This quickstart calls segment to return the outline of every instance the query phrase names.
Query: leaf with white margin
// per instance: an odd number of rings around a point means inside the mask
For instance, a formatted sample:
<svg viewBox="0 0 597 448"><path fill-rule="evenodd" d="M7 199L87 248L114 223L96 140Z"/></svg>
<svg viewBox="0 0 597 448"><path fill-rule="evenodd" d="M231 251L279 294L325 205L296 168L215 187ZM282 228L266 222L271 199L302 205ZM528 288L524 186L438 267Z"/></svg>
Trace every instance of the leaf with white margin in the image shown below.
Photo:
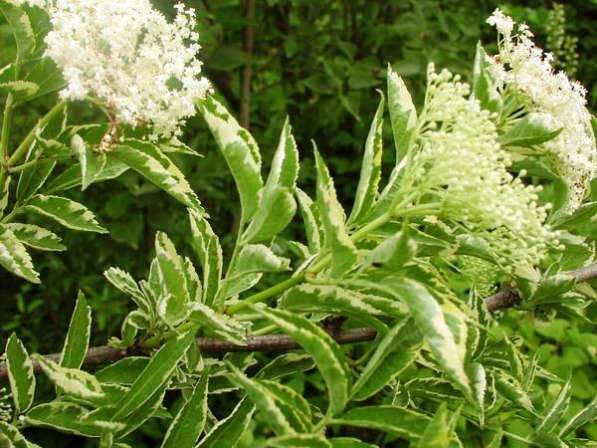
<svg viewBox="0 0 597 448"><path fill-rule="evenodd" d="M13 332L7 342L5 351L8 376L16 412L23 413L32 405L34 398L36 382L34 373L33 364L24 345Z"/></svg>
<svg viewBox="0 0 597 448"><path fill-rule="evenodd" d="M60 365L67 368L78 369L82 366L84 360L89 346L90 333L92 320L91 315L91 309L88 305L85 297L83 293L79 291L74 311L72 315L60 360Z"/></svg>
<svg viewBox="0 0 597 448"><path fill-rule="evenodd" d="M265 387L247 377L230 362L226 362L226 365L232 374L229 379L233 384L246 392L257 408L260 411L264 414L267 420L268 424L276 434L280 435L291 434L295 432L281 410L277 405L275 399Z"/></svg>
<svg viewBox="0 0 597 448"><path fill-rule="evenodd" d="M267 440L266 447L285 448L297 448L301 447L316 448L332 448L331 444L324 436L315 434L295 434L293 435L289 435L272 438Z"/></svg>
<svg viewBox="0 0 597 448"><path fill-rule="evenodd" d="M335 415L343 410L348 400L348 395L351 374L341 348L328 334L314 323L299 315L286 311L255 306L254 310L273 323L285 333L291 337L311 355L320 372L327 386L329 399L328 415Z"/></svg>
<svg viewBox="0 0 597 448"><path fill-rule="evenodd" d="M291 132L291 127L287 118L281 133L278 146L273 159L269 175L261 194L259 207L243 236L244 241L252 243L268 241L284 229L290 223L296 212L296 203L293 196L299 171L299 156L295 140Z"/></svg>
<svg viewBox="0 0 597 448"><path fill-rule="evenodd" d="M45 183L56 165L56 160L39 160L33 165L23 170L20 174L17 186L16 194L17 202L21 203L24 202L35 194ZM28 162L32 156L33 158L34 151L31 151L27 158Z"/></svg>
<svg viewBox="0 0 597 448"><path fill-rule="evenodd" d="M495 380L495 386L498 392L505 398L520 406L526 410L532 413L534 412L534 406L528 394L524 390L518 381L510 375L500 370L501 371L493 371L493 376Z"/></svg>
<svg viewBox="0 0 597 448"><path fill-rule="evenodd" d="M41 448L40 446L25 439L25 438L19 431L16 427L3 421L0 421L0 447L15 448Z"/></svg>
<svg viewBox="0 0 597 448"><path fill-rule="evenodd" d="M114 421L125 419L137 410L147 401L151 398L153 393L163 385L168 382L178 363L182 358L191 344L194 343L194 332L189 332L165 343L152 357L150 361L131 387L130 391L116 404L117 410L113 417Z"/></svg>
<svg viewBox="0 0 597 448"><path fill-rule="evenodd" d="M105 432L115 432L123 429L124 424L94 419L85 419L84 416L88 413L87 409L74 403L55 401L38 405L32 408L25 416L24 423L29 426L51 428L62 432L89 437L99 437Z"/></svg>
<svg viewBox="0 0 597 448"><path fill-rule="evenodd" d="M345 223L346 218L344 212L337 198L333 180L325 163L318 151L314 146L317 172L317 205L323 226L325 238L325 248L331 252L331 258L330 275L333 277L339 277L343 275L357 263L357 251L355 246L348 234Z"/></svg>
<svg viewBox="0 0 597 448"><path fill-rule="evenodd" d="M312 199L303 191L297 187L295 188L295 192L301 213L303 220L305 231L310 252L314 254L320 251L321 247L321 236L318 222L314 214L313 209L314 205Z"/></svg>
<svg viewBox="0 0 597 448"><path fill-rule="evenodd" d="M394 139L396 150L396 165L406 155L412 142L417 122L417 113L411 96L402 78L392 69L391 65L388 64L387 77L388 101L388 106Z"/></svg>
<svg viewBox="0 0 597 448"><path fill-rule="evenodd" d="M238 404L232 412L224 419L218 422L204 438L200 442L196 448L227 448L234 447L246 429L249 427L255 408L251 400L245 397Z"/></svg>
<svg viewBox="0 0 597 448"><path fill-rule="evenodd" d="M78 157L81 169L81 186L83 190L96 181L106 166L107 164L107 155L103 152L94 151L79 134L74 134L71 140L71 148Z"/></svg>
<svg viewBox="0 0 597 448"><path fill-rule="evenodd" d="M217 236L214 232L208 221L193 209L188 209L192 240L192 246L201 264L203 272L203 302L210 306L213 302L219 289L222 275L223 258L221 245Z"/></svg>
<svg viewBox="0 0 597 448"><path fill-rule="evenodd" d="M40 283L39 275L34 269L31 258L24 245L20 242L12 231L8 228L0 226L0 264L6 269L14 274L27 280L33 283Z"/></svg>
<svg viewBox="0 0 597 448"><path fill-rule="evenodd" d="M265 380L256 380L257 383L265 388L273 397L277 405L284 414L286 418L293 428L299 433L312 432L312 416L310 406L306 399L296 391L289 386L281 384L279 381Z"/></svg>
<svg viewBox="0 0 597 448"><path fill-rule="evenodd" d="M191 394L172 421L165 436L162 444L162 448L193 448L203 430L207 415L207 405L208 387L209 369L206 369L202 374L200 379L196 384Z"/></svg>
<svg viewBox="0 0 597 448"><path fill-rule="evenodd" d="M67 198L49 195L44 195L38 194L27 201L26 205L21 209L25 211L30 211L50 218L67 228L75 230L102 233L109 233L106 229L99 225L93 213L83 205Z"/></svg>
<svg viewBox="0 0 597 448"><path fill-rule="evenodd" d="M584 425L593 420L597 417L597 396L595 396L588 405L581 409L564 424L561 429L559 433L560 437L572 432Z"/></svg>
<svg viewBox="0 0 597 448"><path fill-rule="evenodd" d="M562 417L567 410L570 402L571 394L571 379L569 379L562 387L558 395L551 405L540 425L534 430L538 433L551 433Z"/></svg>
<svg viewBox="0 0 597 448"><path fill-rule="evenodd" d="M148 314L151 314L150 310L152 309L151 305L131 275L127 272L115 267L111 267L104 272L104 277L115 287L125 294L132 298L132 299L139 308Z"/></svg>
<svg viewBox="0 0 597 448"><path fill-rule="evenodd" d="M87 401L99 400L105 396L100 383L92 374L76 369L66 368L61 366L53 361L38 354L31 355L40 365L43 371L56 386L58 390L68 395Z"/></svg>
<svg viewBox="0 0 597 448"><path fill-rule="evenodd" d="M110 151L110 157L114 157L124 163L183 204L201 212L203 211L199 200L181 171L157 146L150 142L132 139L126 139Z"/></svg>
<svg viewBox="0 0 597 448"><path fill-rule="evenodd" d="M423 285L411 279L395 277L389 277L384 282L394 293L397 299L406 302L417 327L424 337L439 364L452 380L456 382L464 393L469 397L471 392L470 383L464 369L464 360L461 355L462 351L459 347L446 320L442 309L436 300Z"/></svg>
<svg viewBox="0 0 597 448"><path fill-rule="evenodd" d="M36 44L34 32L28 14L22 9L14 5L14 1L3 2L0 2L0 11L4 16L9 25L15 40L17 51L15 66L19 65L34 51Z"/></svg>
<svg viewBox="0 0 597 448"><path fill-rule="evenodd" d="M189 292L186 286L187 283L183 259L178 254L174 245L165 233L159 231L156 235L155 246L157 265L157 272L159 280L160 292L157 311L159 316L170 326L175 326L184 320L188 315Z"/></svg>
<svg viewBox="0 0 597 448"><path fill-rule="evenodd" d="M235 344L240 345L245 343L244 338L246 331L245 326L241 323L226 315L217 313L209 307L201 303L195 303L190 307L191 313L189 319L213 331L218 335Z"/></svg>
<svg viewBox="0 0 597 448"><path fill-rule="evenodd" d="M60 242L62 241L60 237L54 233L46 229L33 224L11 223L2 224L3 227L11 230L18 240L25 245L35 249L46 251L63 251L67 248Z"/></svg>
<svg viewBox="0 0 597 448"><path fill-rule="evenodd" d="M335 424L359 427L369 429L375 429L399 435L410 440L418 440L429 422L430 418L423 414L399 406L383 405L378 406L367 406L354 408L333 419L331 423Z"/></svg>
<svg viewBox="0 0 597 448"><path fill-rule="evenodd" d="M227 109L212 96L200 103L199 108L225 159L234 178L241 201L243 222L250 220L258 210L263 182L261 175L261 158L258 146L248 131L241 127Z"/></svg>
<svg viewBox="0 0 597 448"><path fill-rule="evenodd" d="M333 448L378 448L378 446L363 442L357 439L349 437L336 437L327 440L331 443Z"/></svg>
<svg viewBox="0 0 597 448"><path fill-rule="evenodd" d="M279 300L279 306L284 309L317 312L331 312L339 314L345 314L366 324L373 326L381 334L385 334L389 329L382 321L375 317L381 314L379 310L360 299L361 294L331 285L320 285L302 284L294 287L286 291Z"/></svg>
<svg viewBox="0 0 597 448"><path fill-rule="evenodd" d="M385 99L383 93L379 91L381 98L368 135L366 140L365 147L358 186L354 203L348 223L355 223L360 221L370 210L377 199L379 183L381 178L381 166L383 150L383 142L382 138L383 126L383 116L385 104Z"/></svg>
<svg viewBox="0 0 597 448"><path fill-rule="evenodd" d="M487 389L487 378L485 369L481 363L473 363L468 365L466 369L471 382L471 386L475 403L479 412L479 422L481 427L484 427L485 409L485 396Z"/></svg>

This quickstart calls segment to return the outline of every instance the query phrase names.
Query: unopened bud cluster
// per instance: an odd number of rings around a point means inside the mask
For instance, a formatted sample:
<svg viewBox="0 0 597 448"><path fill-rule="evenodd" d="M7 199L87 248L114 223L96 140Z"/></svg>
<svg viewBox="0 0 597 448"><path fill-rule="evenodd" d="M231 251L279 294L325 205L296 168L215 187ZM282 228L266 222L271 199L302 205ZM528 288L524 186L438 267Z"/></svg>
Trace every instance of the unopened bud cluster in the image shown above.
<svg viewBox="0 0 597 448"><path fill-rule="evenodd" d="M414 186L422 197L430 195L439 204L441 216L453 223L454 227L465 233L480 238L502 267L513 267L524 263L535 264L542 258L548 246L555 242L555 234L544 223L547 216L547 207L538 204L538 187L524 185L520 178L513 178L507 169L510 164L509 155L498 143L496 127L489 112L482 109L477 101L469 97L470 87L445 69L438 74L429 66L427 98L419 123L421 131L418 140L418 151L413 160L417 168L413 176L416 181Z"/></svg>

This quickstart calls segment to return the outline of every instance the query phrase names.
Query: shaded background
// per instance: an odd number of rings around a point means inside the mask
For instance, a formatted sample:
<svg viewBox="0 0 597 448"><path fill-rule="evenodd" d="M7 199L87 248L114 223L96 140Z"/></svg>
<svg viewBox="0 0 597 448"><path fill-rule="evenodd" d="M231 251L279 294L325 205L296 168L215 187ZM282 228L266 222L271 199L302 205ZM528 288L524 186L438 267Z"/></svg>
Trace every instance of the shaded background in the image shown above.
<svg viewBox="0 0 597 448"><path fill-rule="evenodd" d="M379 98L376 89L385 89L385 69L388 63L404 78L419 104L424 90L426 65L430 61L470 78L476 41L481 40L490 48L495 41L494 29L483 23L496 6L531 26L540 45L547 46L547 17L552 5L549 1L505 2L471 0L445 1L421 0L192 0L184 3L197 9L205 72L236 116L249 127L261 147L266 170L285 117L289 115L302 159L301 184L310 192L313 185L310 139L314 139L328 162L342 199L350 202L356 183L364 141ZM102 344L117 332L130 304L100 275L108 266L118 265L138 278L146 276L153 253L153 241L156 230L165 230L182 249L188 232L184 208L131 172L117 180L89 187L83 201L111 231L110 235L81 234L62 231L68 251L60 254L33 253L35 264L41 275L42 285L30 285L0 269L0 341L2 345L12 330L17 332L31 352L53 352L60 349L78 288L85 292L94 311L93 344ZM597 337L587 328L556 320L546 321L535 316L514 314L505 318L505 330L524 335L528 349L542 348L544 365L563 377L573 372L573 395L579 403L595 395L594 368ZM238 204L233 182L204 125L198 117L189 121L184 140L204 157L179 156L177 160L212 217L212 225L228 248L231 243ZM596 74L597 27L591 17L597 17L597 0L565 2L568 34L579 37L577 78L587 87L592 111L597 103ZM23 135L47 109L52 100L45 99L18 113L14 121ZM9 59L10 32L0 21L1 63ZM82 104L70 108L77 119L89 117L92 111ZM160 0L154 3L167 14L173 15L172 1ZM148 430L148 440L162 431L159 426ZM83 198L81 192L71 191L72 198ZM53 446L46 438L42 446Z"/></svg>

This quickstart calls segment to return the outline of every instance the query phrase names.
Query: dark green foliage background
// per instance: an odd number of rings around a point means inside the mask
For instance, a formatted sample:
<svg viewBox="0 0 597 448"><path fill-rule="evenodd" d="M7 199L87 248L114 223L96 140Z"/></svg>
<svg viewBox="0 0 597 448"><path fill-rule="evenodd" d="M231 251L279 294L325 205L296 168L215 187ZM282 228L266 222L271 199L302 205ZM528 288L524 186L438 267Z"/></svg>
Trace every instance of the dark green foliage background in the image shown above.
<svg viewBox="0 0 597 448"><path fill-rule="evenodd" d="M340 196L348 202L354 190L364 141L378 101L377 88L383 88L388 61L407 82L415 98L421 100L428 60L466 77L470 75L476 42L480 39L490 47L495 38L494 31L483 22L496 6L530 25L542 45L545 41L545 24L551 1L505 2L470 0L256 0L255 36L250 102L250 126L268 163L286 115L290 116L303 161L301 183L310 191L314 177L310 155L310 139L316 140L333 173ZM84 203L94 210L112 233L108 235L65 233L67 252L56 255L33 253L43 283L39 286L28 284L2 270L0 276L0 339L2 345L12 330L17 332L31 352L52 352L60 349L78 288L85 292L94 311L93 343L102 344L117 331L130 303L105 281L100 273L110 266L120 266L139 278L146 274L152 255L155 230L165 230L181 249L188 232L185 209L134 174L128 173L115 181L92 186L85 194ZM573 410L597 393L594 372L597 337L581 324L544 320L539 316L512 313L503 320L506 332L519 335L521 343L528 350L542 349L543 365L564 378L573 372ZM243 68L251 56L243 51L244 32L248 24L241 0L194 0L185 2L197 9L206 74L237 116L240 110ZM212 217L212 225L228 248L232 240L238 202L231 177L204 124L197 117L189 122L184 140L203 155L202 159L181 155L177 160ZM579 37L580 64L577 77L587 88L592 111L597 103L597 28L591 17L597 17L597 0L565 1L568 32ZM17 113L15 139L27 131L48 107L48 98ZM10 32L0 23L1 63L10 59ZM92 112L83 105L75 105L70 114L81 121ZM155 3L167 14L172 14L172 1L159 0ZM159 426L148 430L148 440L162 432ZM590 436L597 439L597 425L593 425ZM75 199L83 194L72 191Z"/></svg>

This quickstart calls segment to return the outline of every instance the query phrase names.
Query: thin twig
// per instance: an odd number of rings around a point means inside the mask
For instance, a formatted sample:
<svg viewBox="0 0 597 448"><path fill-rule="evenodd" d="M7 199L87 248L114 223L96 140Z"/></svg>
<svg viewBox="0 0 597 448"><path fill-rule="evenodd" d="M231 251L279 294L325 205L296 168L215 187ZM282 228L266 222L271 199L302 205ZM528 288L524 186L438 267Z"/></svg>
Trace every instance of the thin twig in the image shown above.
<svg viewBox="0 0 597 448"><path fill-rule="evenodd" d="M201 352L212 355L220 355L230 352L282 352L300 348L299 344L289 337L284 335L266 335L264 336L249 336L244 345L237 345L228 341L211 338L198 338L197 343ZM127 356L147 354L147 352L136 347L128 349L121 349L108 346L90 347L83 365L87 369L92 370L104 364L119 360ZM356 328L342 331L338 327L342 322L341 318L334 318L327 321L324 327L339 344L348 344L373 340L377 335L376 329L369 327ZM512 307L521 299L518 293L512 288L507 288L485 299L486 306L489 311L494 312ZM579 282L583 282L597 278L597 263L589 266L566 273ZM8 372L4 363L0 363L0 381L8 379ZM60 358L60 353L47 355L46 357L57 362ZM41 368L39 363L34 362L34 373L41 373Z"/></svg>

